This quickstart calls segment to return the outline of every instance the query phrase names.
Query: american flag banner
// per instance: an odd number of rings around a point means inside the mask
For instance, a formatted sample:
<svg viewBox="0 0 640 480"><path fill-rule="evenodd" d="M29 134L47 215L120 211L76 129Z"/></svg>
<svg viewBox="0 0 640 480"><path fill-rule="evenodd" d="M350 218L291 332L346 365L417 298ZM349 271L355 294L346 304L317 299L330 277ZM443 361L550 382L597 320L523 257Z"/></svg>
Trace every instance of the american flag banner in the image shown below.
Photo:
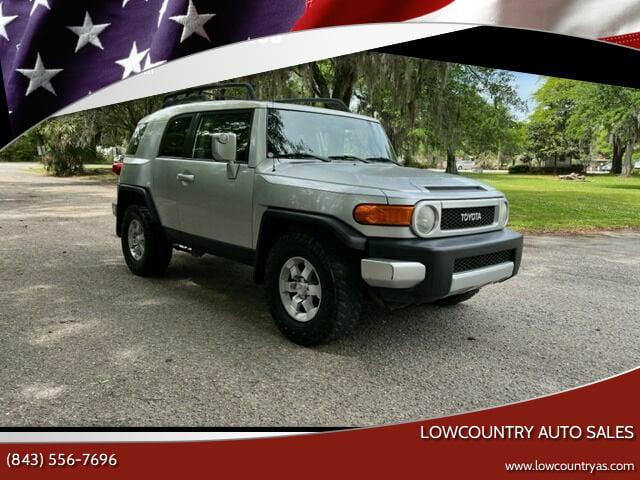
<svg viewBox="0 0 640 480"><path fill-rule="evenodd" d="M0 117L5 116L4 122L0 119L0 127L9 125L10 131L0 132L0 146L63 107L101 88L174 59L217 46L288 31L305 11L305 0L243 0L239 2L194 0L0 0L0 66L5 94L0 93Z"/></svg>
<svg viewBox="0 0 640 480"><path fill-rule="evenodd" d="M218 46L279 33L329 26L378 22L419 21L461 22L534 28L609 40L629 46L640 46L640 2L633 0L416 0L395 1L391 0L243 0L236 2L214 0L0 0L0 147L48 116L97 90L175 59Z"/></svg>

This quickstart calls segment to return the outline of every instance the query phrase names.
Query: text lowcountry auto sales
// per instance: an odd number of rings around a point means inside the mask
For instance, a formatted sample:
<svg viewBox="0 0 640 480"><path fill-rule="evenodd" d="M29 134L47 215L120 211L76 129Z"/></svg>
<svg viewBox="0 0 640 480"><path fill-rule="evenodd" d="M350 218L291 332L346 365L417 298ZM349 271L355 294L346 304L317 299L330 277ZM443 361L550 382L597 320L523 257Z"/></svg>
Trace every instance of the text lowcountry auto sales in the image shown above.
<svg viewBox="0 0 640 480"><path fill-rule="evenodd" d="M629 425L591 425L584 427L576 425L551 425L547 426L521 425L466 425L446 426L434 425L428 426L420 425L420 438L427 440L476 440L529 439L536 438L553 440L557 439L590 440L633 440L635 436L634 426Z"/></svg>

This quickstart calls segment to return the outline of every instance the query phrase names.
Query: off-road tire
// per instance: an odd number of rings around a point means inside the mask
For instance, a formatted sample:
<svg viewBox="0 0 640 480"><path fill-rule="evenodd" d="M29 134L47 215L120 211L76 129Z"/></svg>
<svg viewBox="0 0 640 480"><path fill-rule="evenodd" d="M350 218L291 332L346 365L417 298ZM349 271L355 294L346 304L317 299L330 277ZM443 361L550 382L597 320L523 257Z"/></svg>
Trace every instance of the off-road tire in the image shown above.
<svg viewBox="0 0 640 480"><path fill-rule="evenodd" d="M171 244L166 237L160 226L152 220L151 212L145 207L138 205L133 205L127 208L123 217L121 240L122 249L125 260L130 271L136 275L144 277L160 276L164 274L169 265L172 255L173 249ZM129 228L130 223L136 219L142 224L145 241L144 253L140 259L136 260L131 253L128 242Z"/></svg>
<svg viewBox="0 0 640 480"><path fill-rule="evenodd" d="M310 347L329 342L349 334L353 331L361 315L363 299L356 270L345 257L328 248L323 247L319 240L310 234L302 232L292 232L281 237L272 248L266 263L265 280L266 295L271 315L283 335L293 342L303 346ZM322 288L322 297L318 312L315 317L304 323L296 320L289 314L283 305L280 295L279 280L281 270L286 261L294 257L306 258L316 269Z"/></svg>
<svg viewBox="0 0 640 480"><path fill-rule="evenodd" d="M454 295L440 299L434 302L435 305L442 306L453 306L468 300L477 294L481 289L476 289L470 291L455 295Z"/></svg>

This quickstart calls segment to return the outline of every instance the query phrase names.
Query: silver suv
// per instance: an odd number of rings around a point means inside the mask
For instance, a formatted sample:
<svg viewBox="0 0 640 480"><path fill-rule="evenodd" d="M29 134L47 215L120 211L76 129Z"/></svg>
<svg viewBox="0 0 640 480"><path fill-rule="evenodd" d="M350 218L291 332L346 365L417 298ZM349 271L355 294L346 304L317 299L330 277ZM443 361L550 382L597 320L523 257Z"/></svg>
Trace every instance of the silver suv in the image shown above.
<svg viewBox="0 0 640 480"><path fill-rule="evenodd" d="M342 110L312 107L299 100L282 101L232 100L196 101L201 97L192 95L141 120L129 144L118 184L118 199L113 209L126 263L134 275L147 276L161 275L168 268L174 248L197 255L211 254L239 261L253 267L255 283L264 283L270 312L283 334L293 342L310 347L350 333L358 320L366 294L384 305L427 303L453 305L471 298L483 286L508 279L518 272L522 251L522 236L505 228L510 213L505 195L488 186L464 177L400 166L382 125L376 119L350 113L342 103Z"/></svg>

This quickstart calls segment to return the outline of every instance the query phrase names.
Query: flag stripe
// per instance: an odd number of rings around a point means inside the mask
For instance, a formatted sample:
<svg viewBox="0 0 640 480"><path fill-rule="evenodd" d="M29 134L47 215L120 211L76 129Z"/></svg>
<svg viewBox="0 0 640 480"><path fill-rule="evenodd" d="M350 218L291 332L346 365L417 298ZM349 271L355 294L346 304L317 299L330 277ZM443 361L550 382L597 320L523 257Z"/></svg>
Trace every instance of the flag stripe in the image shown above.
<svg viewBox="0 0 640 480"><path fill-rule="evenodd" d="M404 21L433 12L449 4L455 0L411 0L402 2L385 0L368 0L364 2L336 0L308 0L305 13L295 25L294 30L302 30L312 28L324 27L353 24Z"/></svg>

